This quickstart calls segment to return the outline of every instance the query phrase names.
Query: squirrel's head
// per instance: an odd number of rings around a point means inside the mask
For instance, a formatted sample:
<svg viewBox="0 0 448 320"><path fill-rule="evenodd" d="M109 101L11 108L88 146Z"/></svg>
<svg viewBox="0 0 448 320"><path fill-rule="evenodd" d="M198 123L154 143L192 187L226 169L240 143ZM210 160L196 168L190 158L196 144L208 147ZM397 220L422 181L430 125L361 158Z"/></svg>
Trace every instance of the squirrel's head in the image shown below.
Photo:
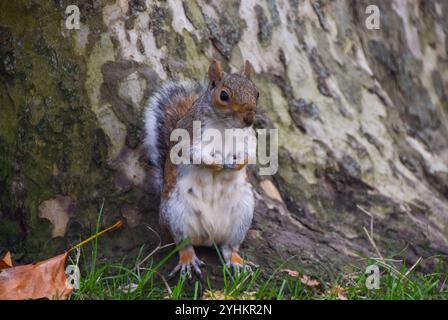
<svg viewBox="0 0 448 320"><path fill-rule="evenodd" d="M235 114L239 116L242 126L251 126L255 119L255 115L259 94L258 90L254 84L250 79L252 67L248 60L245 62L244 71L240 74L227 74L222 71L218 61L213 61L210 66L208 72L209 85L208 87L211 92L211 100L213 107L217 108L221 111Z"/></svg>

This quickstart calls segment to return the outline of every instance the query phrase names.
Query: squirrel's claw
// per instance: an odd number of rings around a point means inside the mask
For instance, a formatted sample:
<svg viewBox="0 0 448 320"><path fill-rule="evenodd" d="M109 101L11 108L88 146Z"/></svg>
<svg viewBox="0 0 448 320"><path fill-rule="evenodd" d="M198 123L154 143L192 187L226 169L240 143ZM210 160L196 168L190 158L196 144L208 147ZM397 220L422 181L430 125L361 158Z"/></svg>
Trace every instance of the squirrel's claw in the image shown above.
<svg viewBox="0 0 448 320"><path fill-rule="evenodd" d="M205 266L205 263L196 256L193 256L190 261L182 262L181 260L179 263L171 272L168 277L171 278L174 276L179 272L180 272L181 276L185 276L187 279L191 280L192 278L192 269L196 275L200 278L202 277L202 273L201 268Z"/></svg>
<svg viewBox="0 0 448 320"><path fill-rule="evenodd" d="M231 254L229 261L227 261L226 266L228 270L233 269L233 270L236 274L240 274L243 271L250 274L254 273L253 268L258 268L258 266L253 263L249 261L244 261L235 250Z"/></svg>
<svg viewBox="0 0 448 320"><path fill-rule="evenodd" d="M235 274L239 274L243 272L245 273L252 274L254 273L254 269L258 268L259 266L251 262L247 261L242 264L227 262L226 265L228 271L232 269L233 270Z"/></svg>
<svg viewBox="0 0 448 320"><path fill-rule="evenodd" d="M169 273L168 277L171 278L181 269L182 266L183 265L179 264Z"/></svg>
<svg viewBox="0 0 448 320"><path fill-rule="evenodd" d="M205 266L205 263L201 260L195 256L193 260L190 264L194 271L198 277L202 277L202 273L201 268Z"/></svg>

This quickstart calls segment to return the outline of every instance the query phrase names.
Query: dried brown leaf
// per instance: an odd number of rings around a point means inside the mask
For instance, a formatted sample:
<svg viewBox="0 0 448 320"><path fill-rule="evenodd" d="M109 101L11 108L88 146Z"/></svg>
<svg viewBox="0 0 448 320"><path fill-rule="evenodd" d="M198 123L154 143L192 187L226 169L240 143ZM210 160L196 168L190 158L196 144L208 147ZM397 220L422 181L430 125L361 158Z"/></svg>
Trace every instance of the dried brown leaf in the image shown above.
<svg viewBox="0 0 448 320"><path fill-rule="evenodd" d="M346 294L345 289L338 284L335 284L337 285L331 287L331 293L337 295L339 300L347 300L347 298Z"/></svg>
<svg viewBox="0 0 448 320"><path fill-rule="evenodd" d="M65 273L65 264L68 254L67 252L50 259L42 261L37 263L7 268L0 271L0 300L13 300L36 299L58 299L67 300L72 292L73 288L69 286Z"/></svg>
<svg viewBox="0 0 448 320"><path fill-rule="evenodd" d="M312 288L319 287L321 285L320 282L314 279L313 279L306 275L303 275L300 279L303 284L309 287L314 287Z"/></svg>
<svg viewBox="0 0 448 320"><path fill-rule="evenodd" d="M118 221L117 223L101 231L76 245L66 252L50 259L33 264L12 267L12 257L9 252L0 261L0 300L14 300L37 299L56 299L67 300L72 293L73 289L67 280L65 273L65 263L70 252L82 246L92 240L112 230L123 226L123 221Z"/></svg>
<svg viewBox="0 0 448 320"><path fill-rule="evenodd" d="M306 286L313 288L317 288L321 287L321 283L317 280L313 279L306 275L302 275L301 277L298 271L293 270L289 269L281 269L280 271L286 273L292 277L298 278L300 277L300 281Z"/></svg>
<svg viewBox="0 0 448 320"><path fill-rule="evenodd" d="M3 257L0 261L0 270L6 269L12 267L13 265L11 253L8 251Z"/></svg>
<svg viewBox="0 0 448 320"><path fill-rule="evenodd" d="M297 277L299 276L299 272L294 270L288 269L282 269L279 271L284 272L288 274L293 277Z"/></svg>

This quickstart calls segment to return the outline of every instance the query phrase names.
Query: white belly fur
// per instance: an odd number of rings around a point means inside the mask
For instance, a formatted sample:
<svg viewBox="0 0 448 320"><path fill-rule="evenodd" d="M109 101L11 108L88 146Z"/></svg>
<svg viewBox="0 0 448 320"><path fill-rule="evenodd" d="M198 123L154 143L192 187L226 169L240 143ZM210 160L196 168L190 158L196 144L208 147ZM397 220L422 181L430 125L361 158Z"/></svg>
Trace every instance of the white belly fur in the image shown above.
<svg viewBox="0 0 448 320"><path fill-rule="evenodd" d="M209 169L193 166L180 177L177 185L180 197L183 198L186 205L184 212L185 230L186 234L190 236L193 245L204 245L221 244L230 238L232 229L235 225L236 213L233 208L240 200L242 192L251 186L246 180L246 173L245 169L238 171L223 171L216 173Z"/></svg>

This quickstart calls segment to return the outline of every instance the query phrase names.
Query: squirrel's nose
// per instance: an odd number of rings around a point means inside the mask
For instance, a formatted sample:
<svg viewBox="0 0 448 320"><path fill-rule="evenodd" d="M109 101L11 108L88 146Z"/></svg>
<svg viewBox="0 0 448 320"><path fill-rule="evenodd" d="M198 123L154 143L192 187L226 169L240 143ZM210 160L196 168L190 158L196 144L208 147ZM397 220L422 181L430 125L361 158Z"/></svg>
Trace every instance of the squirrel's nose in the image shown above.
<svg viewBox="0 0 448 320"><path fill-rule="evenodd" d="M253 112L248 112L244 114L243 119L244 124L248 126L252 125L254 123L255 115Z"/></svg>

